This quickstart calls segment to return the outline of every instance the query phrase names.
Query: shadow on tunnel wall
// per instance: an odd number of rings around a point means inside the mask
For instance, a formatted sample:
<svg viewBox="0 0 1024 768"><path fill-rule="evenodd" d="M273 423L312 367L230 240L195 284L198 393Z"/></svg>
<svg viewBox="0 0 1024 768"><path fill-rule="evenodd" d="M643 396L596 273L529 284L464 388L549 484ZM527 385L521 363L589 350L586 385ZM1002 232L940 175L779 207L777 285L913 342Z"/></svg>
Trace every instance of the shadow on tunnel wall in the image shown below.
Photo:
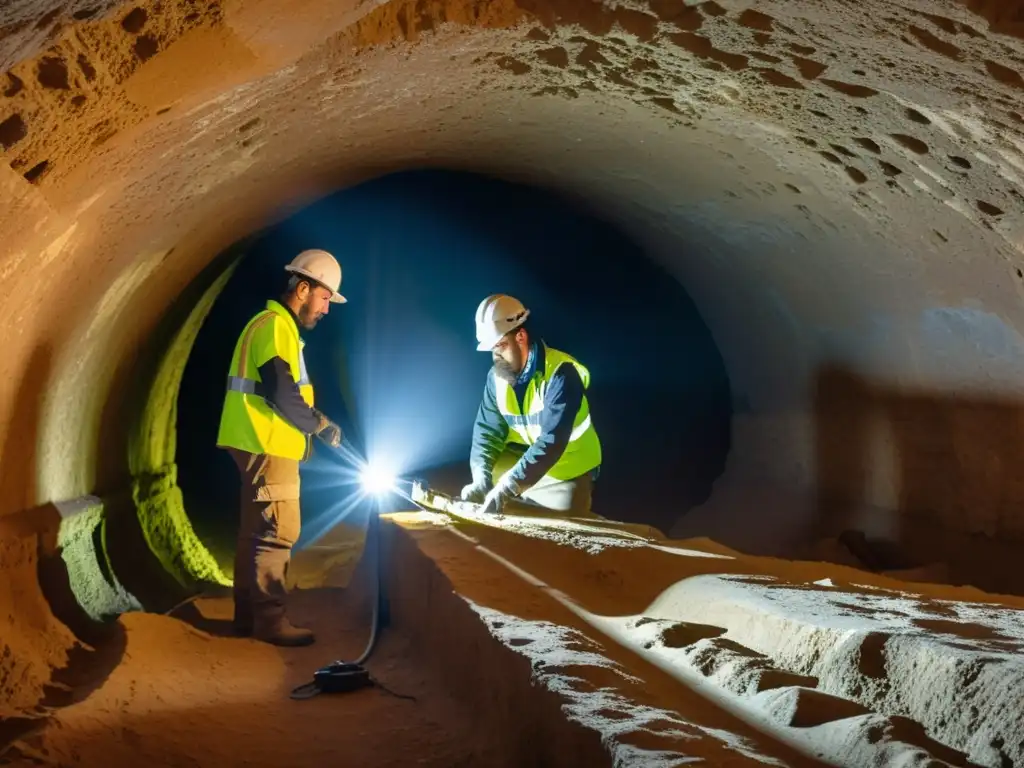
<svg viewBox="0 0 1024 768"><path fill-rule="evenodd" d="M124 628L118 623L105 622L89 615L76 594L66 561L69 556L64 550L68 542L62 535L63 514L53 503L35 507L38 451L37 437L42 416L43 397L49 385L52 366L52 348L43 343L33 350L14 399L17 408L0 447L0 492L2 537L5 542L35 542L34 560L35 574L13 568L5 574L10 591L32 594L36 585L19 581L35 578L40 592L54 618L66 626L79 642L69 650L65 667L54 670L37 705L48 708L66 706L87 697L107 677L123 656L126 643ZM9 717L5 711L0 718L0 754L10 742L38 728L41 717ZM16 621L30 631L45 631L46 622L11 616L10 626ZM17 605L30 611L31 599L23 599ZM101 548L89 546L94 563Z"/></svg>
<svg viewBox="0 0 1024 768"><path fill-rule="evenodd" d="M16 405L0 450L0 515L21 511L36 505L38 446L36 440L42 420L43 397L49 385L53 352L48 344L40 344L32 351L16 395L13 401Z"/></svg>
<svg viewBox="0 0 1024 768"><path fill-rule="evenodd" d="M874 571L920 571L916 580L974 586L995 593L1024 594L1024 574L1019 567L1024 545L1024 402L935 391L899 391L867 380L841 367L821 369L817 378L815 418L818 477L818 539L838 537L841 545L865 567Z"/></svg>
<svg viewBox="0 0 1024 768"><path fill-rule="evenodd" d="M61 515L53 504L35 506L38 451L37 437L42 419L43 396L49 385L53 353L49 345L41 344L33 350L14 400L18 407L4 437L0 457L0 503L4 504L5 521L16 537L35 537L39 584L54 616L63 623L79 638L93 643L103 635L100 625L92 621L79 606L71 589L67 570L62 559L58 542Z"/></svg>
<svg viewBox="0 0 1024 768"><path fill-rule="evenodd" d="M231 266L245 240L214 258L176 299L137 353L126 358L115 374L102 415L97 453L102 457L98 475L102 480L101 493L104 505L105 547L112 575L145 610L162 613L188 597L201 585L188 583L187 566L173 560L181 555L175 552L155 552L146 535L159 547L167 537L176 535L172 525L176 478L174 419L163 414L146 418L147 408L174 410L176 391L158 392L155 388L168 385L168 381L158 381L158 375L174 340L207 290ZM152 458L154 443L170 464L157 468L131 466L145 456ZM164 426L170 427L166 433L153 434ZM147 515L168 519L147 519Z"/></svg>

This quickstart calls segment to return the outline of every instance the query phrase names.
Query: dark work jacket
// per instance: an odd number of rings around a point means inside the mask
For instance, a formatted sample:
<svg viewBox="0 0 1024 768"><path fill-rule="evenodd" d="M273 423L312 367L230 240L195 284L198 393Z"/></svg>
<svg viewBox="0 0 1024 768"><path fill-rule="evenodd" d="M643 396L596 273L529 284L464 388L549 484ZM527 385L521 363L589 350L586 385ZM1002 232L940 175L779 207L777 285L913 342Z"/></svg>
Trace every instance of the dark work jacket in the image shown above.
<svg viewBox="0 0 1024 768"><path fill-rule="evenodd" d="M569 441L576 415L581 405L584 394L584 386L577 370L571 363L565 363L556 370L545 389L541 423L541 433L537 441L530 445L510 473L510 477L518 484L520 491L524 491L541 479L560 459ZM510 427L499 410L496 398L495 373L493 367L488 373L482 399L474 424L470 461L474 482L489 477L495 462L505 448ZM534 341L531 345L527 364L512 388L521 409L527 386L537 370L544 370L544 345Z"/></svg>

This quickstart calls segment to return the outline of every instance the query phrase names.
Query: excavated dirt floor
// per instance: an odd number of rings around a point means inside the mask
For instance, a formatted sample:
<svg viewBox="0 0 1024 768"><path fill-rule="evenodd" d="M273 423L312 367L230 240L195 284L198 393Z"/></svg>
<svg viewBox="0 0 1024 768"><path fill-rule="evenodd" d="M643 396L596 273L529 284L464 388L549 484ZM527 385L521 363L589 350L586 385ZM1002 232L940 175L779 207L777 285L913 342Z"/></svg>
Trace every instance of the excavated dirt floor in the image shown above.
<svg viewBox="0 0 1024 768"><path fill-rule="evenodd" d="M0 760L4 765L94 766L320 766L329 765L376 766L422 765L440 767L501 765L474 734L472 721L443 693L404 636L392 632L383 636L373 660L373 672L382 684L397 694L415 696L414 702L378 690L300 701L290 700L289 691L310 679L314 670L336 657L357 657L366 642L366 621L337 589L298 590L292 603L296 622L315 627L320 643L309 648L281 650L257 642L229 637L230 602L226 599L202 600L175 618L135 613L121 618L127 638L123 660L104 682L78 702L54 711L48 724L20 739Z"/></svg>
<svg viewBox="0 0 1024 768"><path fill-rule="evenodd" d="M350 584L296 589L292 600L294 618L319 633L315 647L285 650L227 636L230 605L226 598L203 598L168 615L123 615L123 656L105 678L66 688L67 700L40 707L40 717L3 753L3 765L183 765L676 766L698 759L713 765L1023 765L1024 745L1017 722L1024 707L1024 599L988 595L972 588L904 582L838 565L744 556L708 540L668 541L648 528L601 521L519 516L453 523L440 515L416 512L387 516L382 542L391 621L369 666L381 683L415 702L374 690L293 702L287 694L331 658L354 658L366 643L367 568L354 565L349 533L329 535L296 558L294 578L299 584Z"/></svg>

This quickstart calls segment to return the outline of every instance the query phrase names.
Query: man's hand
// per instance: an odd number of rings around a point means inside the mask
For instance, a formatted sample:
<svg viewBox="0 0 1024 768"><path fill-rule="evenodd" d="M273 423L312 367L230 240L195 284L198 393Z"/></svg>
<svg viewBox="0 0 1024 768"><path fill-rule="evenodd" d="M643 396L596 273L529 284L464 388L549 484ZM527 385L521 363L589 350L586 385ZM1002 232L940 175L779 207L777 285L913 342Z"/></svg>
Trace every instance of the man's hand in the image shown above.
<svg viewBox="0 0 1024 768"><path fill-rule="evenodd" d="M503 514L504 504L508 494L500 486L496 486L488 492L483 502L481 510L484 514L488 514L500 516Z"/></svg>
<svg viewBox="0 0 1024 768"><path fill-rule="evenodd" d="M491 489L491 483L485 480L481 480L464 486L460 494L461 500L472 503L478 504L483 503L488 493Z"/></svg>
<svg viewBox="0 0 1024 768"><path fill-rule="evenodd" d="M320 419L320 425L315 435L323 442L327 445L333 448L339 448L343 440L343 433L340 427L329 419L324 414L318 412Z"/></svg>
<svg viewBox="0 0 1024 768"><path fill-rule="evenodd" d="M484 499L481 511L485 514L491 514L499 516L503 515L504 505L508 499L518 496L519 492L519 488L517 484L506 475L496 486L489 491Z"/></svg>

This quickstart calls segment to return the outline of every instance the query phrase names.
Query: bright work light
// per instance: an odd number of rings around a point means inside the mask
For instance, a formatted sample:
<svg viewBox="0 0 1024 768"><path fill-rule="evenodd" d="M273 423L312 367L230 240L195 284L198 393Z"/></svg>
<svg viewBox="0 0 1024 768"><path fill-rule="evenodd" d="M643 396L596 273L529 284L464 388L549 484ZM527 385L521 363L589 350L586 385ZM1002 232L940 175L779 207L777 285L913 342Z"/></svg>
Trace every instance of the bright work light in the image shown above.
<svg viewBox="0 0 1024 768"><path fill-rule="evenodd" d="M394 490L396 483L396 478L391 472L382 467L374 465L368 465L362 470L360 479L362 486L367 493L374 495L382 495L390 491Z"/></svg>

